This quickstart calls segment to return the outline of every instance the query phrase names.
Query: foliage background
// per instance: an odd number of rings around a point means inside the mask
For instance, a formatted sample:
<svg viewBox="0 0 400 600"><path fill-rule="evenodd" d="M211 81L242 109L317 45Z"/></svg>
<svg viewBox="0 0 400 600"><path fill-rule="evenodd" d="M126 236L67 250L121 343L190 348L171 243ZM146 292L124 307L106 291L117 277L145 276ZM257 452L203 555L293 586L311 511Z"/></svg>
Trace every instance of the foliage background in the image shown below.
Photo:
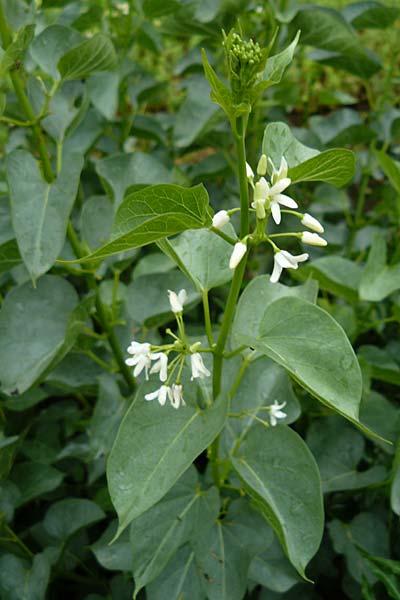
<svg viewBox="0 0 400 600"><path fill-rule="evenodd" d="M132 398L118 367L104 321L90 319L96 300L77 265L68 267L49 259L39 269L36 293L32 293L29 251L21 261L23 235L11 225L9 191L15 185L25 221L38 215L28 202L36 192L29 187L30 162L18 163L14 178L5 159L14 151L36 148L31 127L18 126L27 119L13 90L10 73L21 70L28 97L38 114L52 83L47 66L53 55L36 42L41 32L53 23L68 26L86 37L102 31L111 39L118 57L115 66L73 78L57 91L41 121L45 143L55 166L63 151L85 156L76 196L72 190L71 219L84 250L95 249L108 238L115 208L127 191L160 182L190 186L204 181L215 210L238 204L233 145L223 113L209 99L209 87L202 72L199 49L205 46L220 73L224 69L220 31L234 25L238 16L245 34L265 43L278 23L282 26L274 49L284 48L296 30L295 2L197 2L179 18L159 12L188 2L150 1L131 5L128 17L120 2L44 0L36 11L34 2L6 0L3 5L14 30L36 22L36 31L24 49L19 46L11 64L2 56L0 144L2 148L0 192L0 280L2 304L0 316L0 477L0 596L3 600L73 598L121 600L132 597L138 554L145 552L137 543L163 514L144 523L142 532L125 533L113 547L108 545L116 525L105 476L106 461L121 420ZM318 303L342 325L353 344L362 366L364 385L362 420L394 445L369 438L319 404L295 384L294 393L302 412L292 426L307 442L318 463L325 493L326 528L322 545L306 573L316 584L302 583L269 530L270 545L242 576L248 599L373 599L400 598L400 471L398 450L400 361L399 345L400 251L398 234L400 213L400 21L395 10L353 27L349 51L339 42L340 62L324 57L324 38L304 22L300 45L284 80L266 93L251 116L248 155L253 166L258 159L264 127L271 121L289 121L299 141L321 150L343 145L356 152L357 172L349 187L338 190L327 184L300 184L297 200L325 223L330 254L315 249L310 264L287 276L285 284L297 284L311 275L320 285ZM107 259L97 270L101 300L119 344L125 349L133 335L159 341L172 321L165 290L190 286L190 281L154 246ZM172 595L171 573L177 572L186 549L165 549L161 572L138 597L195 599L207 597L201 577L192 570L183 596ZM259 250L252 257L245 281L271 271L271 255ZM198 335L202 318L199 295L192 289L188 321L191 334ZM212 289L210 311L218 324L227 294L226 285ZM247 561L234 544L224 566L228 580ZM80 167L64 158L63 192L68 189ZM196 460L197 478L210 481L205 454ZM73 258L74 239L71 234L59 252L63 259ZM313 5L346 8L350 2L328 0ZM251 528L238 536L248 544L255 534ZM228 598L241 597L242 580ZM371 50L374 54L372 73L366 67ZM50 226L48 257L55 244Z"/></svg>

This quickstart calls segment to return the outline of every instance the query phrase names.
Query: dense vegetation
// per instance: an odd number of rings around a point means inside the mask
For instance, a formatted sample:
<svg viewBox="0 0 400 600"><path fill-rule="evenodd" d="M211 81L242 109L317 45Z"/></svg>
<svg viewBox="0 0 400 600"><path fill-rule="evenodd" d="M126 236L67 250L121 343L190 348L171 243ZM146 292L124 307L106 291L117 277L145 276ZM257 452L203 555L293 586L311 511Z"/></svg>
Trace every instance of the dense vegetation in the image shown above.
<svg viewBox="0 0 400 600"><path fill-rule="evenodd" d="M0 141L0 600L82 599L215 600L400 600L400 338L400 8L397 2L327 0L308 5L297 0L0 0Z"/></svg>

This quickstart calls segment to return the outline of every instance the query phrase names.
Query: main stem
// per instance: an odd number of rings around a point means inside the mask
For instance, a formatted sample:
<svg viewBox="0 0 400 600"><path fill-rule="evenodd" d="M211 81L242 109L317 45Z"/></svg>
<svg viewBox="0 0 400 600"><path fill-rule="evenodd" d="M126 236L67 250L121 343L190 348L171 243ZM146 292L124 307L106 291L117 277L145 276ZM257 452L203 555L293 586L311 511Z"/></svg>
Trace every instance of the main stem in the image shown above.
<svg viewBox="0 0 400 600"><path fill-rule="evenodd" d="M226 343L240 291L246 267L248 254L247 252L235 270L228 297L214 354L213 375L213 396L215 401L220 393L221 388L223 361L223 355ZM235 140L237 153L239 186L240 192L241 221L240 226L240 238L243 239L249 232L249 201L248 184L246 170L246 157L245 142L246 122L245 117L239 117L236 122ZM217 436L210 448L210 457L214 482L219 486L221 482L219 466L219 436Z"/></svg>
<svg viewBox="0 0 400 600"><path fill-rule="evenodd" d="M33 109L25 92L24 83L21 72L15 70L10 72L10 75L16 95L23 110L28 120L33 122L32 128L35 141L35 145L39 153L42 163L44 176L48 182L54 181L54 174L51 166L51 162L39 124L35 122L37 118ZM91 274L87 278L89 286L96 292L96 307L100 323L102 328L106 334L113 353L120 370L131 392L135 389L135 381L130 371L124 361L124 358L113 328L108 317L106 308L102 302L100 297L98 287L95 279ZM12 35L6 20L2 0L0 0L0 35L2 42L3 48L7 49L12 42ZM81 247L79 240L73 227L69 220L67 231L68 238L77 257L79 258L85 255Z"/></svg>
<svg viewBox="0 0 400 600"><path fill-rule="evenodd" d="M40 126L36 121L36 116L27 96L24 89L24 84L21 73L16 69L10 71L10 77L17 97L20 105L26 116L29 121L33 122L32 128L35 141L35 145L39 153L42 162L43 172L46 179L49 183L54 180L54 175L52 169L50 160ZM0 34L2 41L3 48L6 50L12 41L12 36L6 21L2 0L0 0Z"/></svg>

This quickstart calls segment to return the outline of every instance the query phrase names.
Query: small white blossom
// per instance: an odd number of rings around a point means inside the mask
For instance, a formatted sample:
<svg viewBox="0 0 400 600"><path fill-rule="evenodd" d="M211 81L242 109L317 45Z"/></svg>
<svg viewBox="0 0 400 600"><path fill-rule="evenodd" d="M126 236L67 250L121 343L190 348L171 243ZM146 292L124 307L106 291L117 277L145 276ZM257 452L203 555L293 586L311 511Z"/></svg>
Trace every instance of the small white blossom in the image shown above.
<svg viewBox="0 0 400 600"><path fill-rule="evenodd" d="M276 169L271 159L267 159L270 166L271 178L271 183L274 184L278 181L282 179L287 178L288 169L288 165L286 159L282 156L280 164L279 169Z"/></svg>
<svg viewBox="0 0 400 600"><path fill-rule="evenodd" d="M169 386L163 385L160 388L153 392L149 393L145 395L145 400L150 401L157 399L160 405L164 406L166 402L167 396L170 397L171 389Z"/></svg>
<svg viewBox="0 0 400 600"><path fill-rule="evenodd" d="M297 208L298 206L296 202L290 197L286 195L281 193L283 191L289 186L291 182L290 178L285 177L276 181L272 186L269 191L269 195L271 211L274 222L279 225L281 221L281 216L280 205L285 206L289 208Z"/></svg>
<svg viewBox="0 0 400 600"><path fill-rule="evenodd" d="M186 404L183 398L182 389L182 385L177 384L173 384L171 389L170 387L169 392L169 397L171 404L173 408L177 409L181 406L179 405L185 406Z"/></svg>
<svg viewBox="0 0 400 600"><path fill-rule="evenodd" d="M267 156L264 154L262 154L259 160L257 167L257 174L261 176L263 176L266 174L267 170Z"/></svg>
<svg viewBox="0 0 400 600"><path fill-rule="evenodd" d="M320 222L314 217L307 213L305 213L301 222L304 226L318 233L322 233L324 232L324 228Z"/></svg>
<svg viewBox="0 0 400 600"><path fill-rule="evenodd" d="M323 238L316 233L304 232L301 235L301 241L305 244L317 246L326 246L328 242Z"/></svg>
<svg viewBox="0 0 400 600"><path fill-rule="evenodd" d="M146 379L148 379L148 370L151 365L152 356L150 344L148 343L144 343L142 344L134 341L133 340L127 350L127 351L134 356L125 360L125 363L129 366L134 366L133 376L137 377L145 368Z"/></svg>
<svg viewBox="0 0 400 600"><path fill-rule="evenodd" d="M174 314L181 313L183 310L183 306L188 298L187 293L185 289L181 289L177 295L174 291L168 290L169 298L171 309Z"/></svg>
<svg viewBox="0 0 400 600"><path fill-rule="evenodd" d="M229 267L231 270L235 269L241 261L247 250L247 245L242 242L237 242L234 247L233 251L230 258Z"/></svg>
<svg viewBox="0 0 400 600"><path fill-rule="evenodd" d="M253 183L254 175L254 173L250 165L246 162L246 176L249 181L249 182Z"/></svg>
<svg viewBox="0 0 400 600"><path fill-rule="evenodd" d="M209 370L205 366L201 354L197 352L190 355L191 362L191 366L192 374L191 380L198 378L202 378L209 377L211 374Z"/></svg>
<svg viewBox="0 0 400 600"><path fill-rule="evenodd" d="M277 401L273 401L275 402L269 407L270 411L270 418L271 426L276 426L279 419L283 419L287 417L287 413L283 412L281 409L285 407L286 403L286 402L281 403L280 405Z"/></svg>
<svg viewBox="0 0 400 600"><path fill-rule="evenodd" d="M299 263L307 260L309 256L307 253L295 256L285 250L281 250L274 255L274 266L273 271L270 277L270 282L274 283L278 282L283 269L286 268L297 269Z"/></svg>
<svg viewBox="0 0 400 600"><path fill-rule="evenodd" d="M159 373L160 381L164 382L167 380L168 358L167 354L162 352L151 354L152 360L158 360L153 366L150 371L151 374L155 373Z"/></svg>
<svg viewBox="0 0 400 600"><path fill-rule="evenodd" d="M221 210L216 213L213 217L212 222L213 227L220 229L230 221L230 217L227 212L226 210Z"/></svg>

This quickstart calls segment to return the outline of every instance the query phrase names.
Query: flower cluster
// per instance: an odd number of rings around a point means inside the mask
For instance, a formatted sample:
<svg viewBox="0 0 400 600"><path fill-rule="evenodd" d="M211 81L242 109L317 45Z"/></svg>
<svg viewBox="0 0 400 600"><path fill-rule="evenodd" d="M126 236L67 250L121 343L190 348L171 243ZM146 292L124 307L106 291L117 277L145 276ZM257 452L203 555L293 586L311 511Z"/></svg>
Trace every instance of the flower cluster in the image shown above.
<svg viewBox="0 0 400 600"><path fill-rule="evenodd" d="M274 250L274 268L269 280L273 283L278 282L283 269L297 269L300 262L306 261L310 256L306 253L294 255L287 251L280 249L273 241L274 237L290 236L298 238L304 244L318 246L327 246L327 241L318 234L324 233L324 228L316 218L307 213L303 214L293 210L298 208L297 202L289 196L282 193L291 185L291 180L288 176L288 164L283 156L277 169L269 157L263 153L259 160L256 171L259 178L255 182L255 175L250 165L246 163L246 172L248 181L253 189L253 200L251 207L255 212L257 220L257 235L269 242ZM282 211L296 216L302 225L312 231L303 231L296 233L291 232L267 235L264 231L270 214L276 225L280 225L282 217ZM229 262L229 267L234 270L239 264L247 251L250 235L235 243ZM213 227L220 229L229 221L231 211L222 210L215 214L213 220Z"/></svg>
<svg viewBox="0 0 400 600"><path fill-rule="evenodd" d="M149 343L140 343L133 340L126 351L133 356L124 361L129 366L134 367L133 374L136 378L144 370L147 381L150 374L158 374L162 385L156 390L145 395L145 400L149 401L157 399L161 407L165 405L168 398L172 407L177 409L181 406L185 406L183 395L183 387L180 381L182 370L185 363L185 355L190 354L191 380L208 377L212 374L205 366L199 349L201 341L188 346L185 340L178 337L170 332L175 339L175 343L162 346L153 346ZM178 293L168 290L171 311L175 314L183 339L184 337L184 330L182 317L183 307L188 298L186 290L182 289ZM170 352L178 352L178 356L169 363L169 356ZM174 383L172 383L176 370L177 374Z"/></svg>

